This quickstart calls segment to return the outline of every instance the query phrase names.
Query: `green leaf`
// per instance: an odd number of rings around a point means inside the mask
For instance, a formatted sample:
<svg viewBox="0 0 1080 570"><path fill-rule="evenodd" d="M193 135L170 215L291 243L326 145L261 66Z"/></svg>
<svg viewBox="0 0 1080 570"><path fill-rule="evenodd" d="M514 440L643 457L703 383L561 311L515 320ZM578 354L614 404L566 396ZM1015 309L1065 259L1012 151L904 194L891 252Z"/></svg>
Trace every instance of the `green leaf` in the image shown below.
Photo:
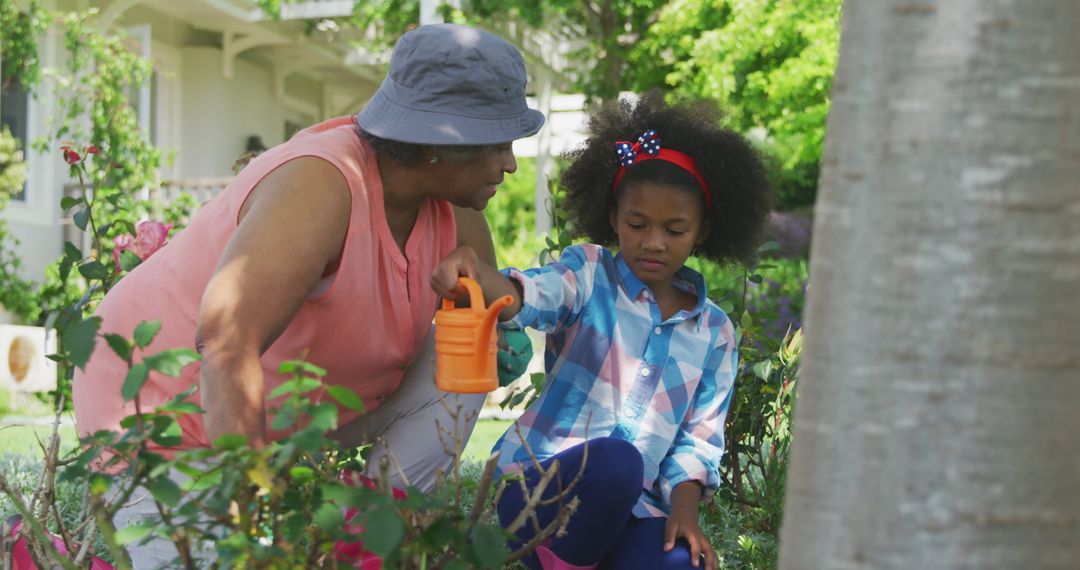
<svg viewBox="0 0 1080 570"><path fill-rule="evenodd" d="M123 384L121 393L124 400L129 401L133 399L143 387L148 378L149 369L145 363L141 362L133 365L129 370L126 376Z"/></svg>
<svg viewBox="0 0 1080 570"><path fill-rule="evenodd" d="M752 315L748 311L744 311L741 317L740 324L740 328L747 329L751 327L753 323Z"/></svg>
<svg viewBox="0 0 1080 570"><path fill-rule="evenodd" d="M328 482L320 485L319 487L325 500L334 501L337 505L345 507L354 506L357 499L359 489L342 484L338 482Z"/></svg>
<svg viewBox="0 0 1080 570"><path fill-rule="evenodd" d="M748 279L751 282L755 284L761 284L763 281L763 277L759 274L755 273L751 275L750 275Z"/></svg>
<svg viewBox="0 0 1080 570"><path fill-rule="evenodd" d="M126 361L131 358L132 350L132 343L120 335L107 333L104 336L109 346L121 359Z"/></svg>
<svg viewBox="0 0 1080 570"><path fill-rule="evenodd" d="M152 522L143 522L127 526L118 530L115 535L115 540L121 545L126 545L131 544L149 535L157 525Z"/></svg>
<svg viewBox="0 0 1080 570"><path fill-rule="evenodd" d="M248 445L248 441L246 437L236 434L225 434L214 440L213 445L214 449L230 450L234 450L242 448Z"/></svg>
<svg viewBox="0 0 1080 570"><path fill-rule="evenodd" d="M310 378L296 378L298 379L289 380L272 390L268 397L270 399L274 399L289 394L301 394L315 390L322 386L322 383L318 380Z"/></svg>
<svg viewBox="0 0 1080 570"><path fill-rule="evenodd" d="M483 567L498 569L509 553L506 544L506 537L502 530L490 525L480 524L473 530L471 544L473 552Z"/></svg>
<svg viewBox="0 0 1080 570"><path fill-rule="evenodd" d="M307 527L306 518L303 513L292 513L286 517L283 526L284 536L287 541L294 543L299 543L302 538Z"/></svg>
<svg viewBox="0 0 1080 570"><path fill-rule="evenodd" d="M165 350L145 358L145 362L149 368L171 377L178 377L184 367L192 363L199 361L201 357L197 353L190 349L186 348L174 348Z"/></svg>
<svg viewBox="0 0 1080 570"><path fill-rule="evenodd" d="M296 420L298 415L296 409L291 406L287 406L278 410L274 416L271 423L271 429L277 431L281 431L291 427Z"/></svg>
<svg viewBox="0 0 1080 570"><path fill-rule="evenodd" d="M326 375L326 370L308 362L301 360L289 360L281 363L279 367L279 373L284 375L291 374L295 374L298 372L306 372L314 376L322 377Z"/></svg>
<svg viewBox="0 0 1080 570"><path fill-rule="evenodd" d="M185 402L170 402L158 407L156 411L163 412L169 412L183 415L190 414L200 414L206 412L202 408L193 402L183 401Z"/></svg>
<svg viewBox="0 0 1080 570"><path fill-rule="evenodd" d="M128 250L123 250L119 256L119 263L121 268L126 271L130 271L142 263L142 260L135 254Z"/></svg>
<svg viewBox="0 0 1080 570"><path fill-rule="evenodd" d="M59 277L61 282L66 282L69 276L74 263L71 258L65 257L61 262L59 269Z"/></svg>
<svg viewBox="0 0 1080 570"><path fill-rule="evenodd" d="M340 507L331 503L323 503L313 515L313 521L316 526L325 531L330 532L334 532L339 531L345 521ZM367 546L367 532L364 536L365 546ZM375 550L368 547L373 551Z"/></svg>
<svg viewBox="0 0 1080 570"><path fill-rule="evenodd" d="M166 475L148 481L144 484L156 500L164 504L169 507L175 507L179 502L181 498L181 489L175 482Z"/></svg>
<svg viewBox="0 0 1080 570"><path fill-rule="evenodd" d="M762 361L757 363L752 366L752 370L755 376L763 380L767 380L768 379L772 369L772 361Z"/></svg>
<svg viewBox="0 0 1080 570"><path fill-rule="evenodd" d="M70 362L81 369L85 369L85 365L93 352L96 340L96 335L101 323L100 317L90 317L64 327L61 331L62 345L68 356Z"/></svg>
<svg viewBox="0 0 1080 570"><path fill-rule="evenodd" d="M160 445L170 447L178 445L182 443L182 432L179 424L174 417L168 416L157 416L153 418L154 429L151 434L151 439Z"/></svg>
<svg viewBox="0 0 1080 570"><path fill-rule="evenodd" d="M456 537L460 531L456 527L454 521L445 517L440 517L429 525L423 532L421 536L421 540L424 544L436 547L441 547L451 543Z"/></svg>
<svg viewBox="0 0 1080 570"><path fill-rule="evenodd" d="M87 224L89 220L90 213L90 209L88 207L84 207L74 214L73 219L74 223L78 229L85 231Z"/></svg>
<svg viewBox="0 0 1080 570"><path fill-rule="evenodd" d="M89 489L91 494L99 496L104 494L108 491L112 484L112 477L102 473L95 472L90 475L89 480Z"/></svg>
<svg viewBox="0 0 1080 570"><path fill-rule="evenodd" d="M310 420L309 426L324 431L329 431L337 428L338 424L338 409L334 404L327 402L315 405L309 410Z"/></svg>
<svg viewBox="0 0 1080 570"><path fill-rule="evenodd" d="M296 482L302 484L314 478L315 473L312 468L305 466L295 466L289 469L289 476Z"/></svg>
<svg viewBox="0 0 1080 570"><path fill-rule="evenodd" d="M108 268L98 261L94 260L85 263L79 266L78 269L79 273L88 279L106 279L110 273Z"/></svg>
<svg viewBox="0 0 1080 570"><path fill-rule="evenodd" d="M326 392L345 408L362 413L364 410L364 405L362 400L355 392L348 388L343 386L330 385L326 387Z"/></svg>
<svg viewBox="0 0 1080 570"><path fill-rule="evenodd" d="M378 509L368 513L365 518L364 531L362 537L365 548L384 558L394 553L404 538L405 532L405 527L397 513L391 509Z"/></svg>
<svg viewBox="0 0 1080 570"><path fill-rule="evenodd" d="M76 205L84 203L84 199L81 197L66 196L61 199L60 205L62 210L66 211Z"/></svg>
<svg viewBox="0 0 1080 570"><path fill-rule="evenodd" d="M779 243L775 241L767 241L761 245L758 249L758 253L765 253L771 251L778 251L782 248Z"/></svg>
<svg viewBox="0 0 1080 570"><path fill-rule="evenodd" d="M140 322L137 326L134 332L134 343L140 348L146 348L152 341L160 329L162 324L160 320L150 321L151 322L144 321Z"/></svg>
<svg viewBox="0 0 1080 570"><path fill-rule="evenodd" d="M324 436L325 431L317 427L308 427L298 432L293 434L289 437L289 441L294 444L297 448L310 452L315 452L322 448L323 443L327 441Z"/></svg>
<svg viewBox="0 0 1080 570"><path fill-rule="evenodd" d="M81 261L83 255L80 249L68 240L65 244L64 249L65 259L70 259L73 263Z"/></svg>
<svg viewBox="0 0 1080 570"><path fill-rule="evenodd" d="M217 469L203 475L194 477L184 482L182 489L191 492L196 492L211 489L219 486L223 478L223 474L221 470Z"/></svg>

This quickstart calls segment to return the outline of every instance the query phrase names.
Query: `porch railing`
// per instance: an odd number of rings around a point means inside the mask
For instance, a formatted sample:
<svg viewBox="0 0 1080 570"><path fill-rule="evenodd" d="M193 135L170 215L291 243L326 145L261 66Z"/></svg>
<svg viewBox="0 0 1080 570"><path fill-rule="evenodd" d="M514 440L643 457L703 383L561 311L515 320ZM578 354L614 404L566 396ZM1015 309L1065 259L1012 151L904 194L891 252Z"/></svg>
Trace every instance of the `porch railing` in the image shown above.
<svg viewBox="0 0 1080 570"><path fill-rule="evenodd" d="M175 203L185 195L191 197L191 208L188 215L194 214L200 206L219 194L233 179L232 175L224 177L200 177L166 180L159 187L141 190L141 198L152 201L155 216L160 215L160 211ZM80 246L83 251L88 251L90 244L89 235L79 230L74 224L73 218L69 215L61 219L61 223L64 239ZM75 184L65 184L63 188L64 196L73 196L79 193L79 186Z"/></svg>

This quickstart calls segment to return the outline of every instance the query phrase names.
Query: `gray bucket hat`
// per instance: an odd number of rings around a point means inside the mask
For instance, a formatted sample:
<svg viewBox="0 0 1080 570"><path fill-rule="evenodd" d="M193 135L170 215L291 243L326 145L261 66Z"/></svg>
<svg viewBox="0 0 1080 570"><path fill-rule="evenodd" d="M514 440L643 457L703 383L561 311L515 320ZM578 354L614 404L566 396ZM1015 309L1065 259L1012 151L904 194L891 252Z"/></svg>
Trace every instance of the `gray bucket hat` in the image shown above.
<svg viewBox="0 0 1080 570"><path fill-rule="evenodd" d="M545 118L542 113L527 106L525 96L526 74L523 57L517 49L500 37L478 29L452 24L424 25L403 35L393 50L388 74L373 97L357 116L358 123L365 131L384 139L418 144L473 145L505 143L534 134L543 126Z"/></svg>

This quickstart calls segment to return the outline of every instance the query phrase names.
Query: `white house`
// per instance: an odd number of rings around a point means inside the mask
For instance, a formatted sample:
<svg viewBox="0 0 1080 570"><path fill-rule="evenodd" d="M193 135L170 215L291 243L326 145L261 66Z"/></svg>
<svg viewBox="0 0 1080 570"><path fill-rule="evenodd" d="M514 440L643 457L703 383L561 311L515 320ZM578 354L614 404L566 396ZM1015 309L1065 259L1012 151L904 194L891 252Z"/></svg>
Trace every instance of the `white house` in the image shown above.
<svg viewBox="0 0 1080 570"><path fill-rule="evenodd" d="M204 198L221 188L232 175L231 166L253 141L268 147L282 142L298 130L326 118L358 111L382 81L389 53L383 49L364 50L350 46L331 23L308 32L303 18L328 18L350 14L355 0L312 0L285 5L281 20L269 19L252 0L38 0L46 8L68 10L98 9L94 22L99 28L126 32L133 46L152 61L155 76L139 95L137 105L141 122L155 146L174 152L175 160L160 173L171 189L201 190ZM40 280L45 266L62 253L65 222L59 204L69 174L58 151L46 154L27 151L29 177L24 193L16 197L1 215L21 244L18 250L27 278ZM553 95L552 89L569 47L554 50L551 42L508 25L492 28L520 46L527 56L533 103L549 116L548 126L540 134L515 145L520 156L538 156L538 204L547 197L542 177L549 154L558 153L581 139L583 97ZM17 88L4 90L0 108L1 121L26 143L52 131L51 118L60 116L54 96L57 87L46 79L33 98ZM62 34L50 33L39 46L43 67L63 68L65 55ZM431 19L435 0L423 0L424 16ZM537 229L547 230L542 215Z"/></svg>
<svg viewBox="0 0 1080 570"><path fill-rule="evenodd" d="M50 9L80 10L98 8L95 24L104 29L123 30L153 63L154 77L138 96L139 118L154 145L175 152L175 161L161 172L162 178L180 186L218 184L231 173L230 167L254 137L267 147L281 142L299 129L330 116L354 112L375 91L384 73L377 58L360 58L344 44L331 42L324 32L305 33L302 20L269 21L251 0L47 0L41 4ZM2 213L12 233L22 242L19 251L28 278L40 279L43 268L60 254L64 240L59 202L68 172L57 151L44 155L28 150L28 180L25 190ZM52 132L51 118L60 116L54 96L56 86L46 79L33 98L17 88L5 90L0 106L1 121L26 143ZM62 68L66 56L61 33L48 33L39 46L42 66ZM325 1L307 2L321 16L332 16L352 7L352 1Z"/></svg>

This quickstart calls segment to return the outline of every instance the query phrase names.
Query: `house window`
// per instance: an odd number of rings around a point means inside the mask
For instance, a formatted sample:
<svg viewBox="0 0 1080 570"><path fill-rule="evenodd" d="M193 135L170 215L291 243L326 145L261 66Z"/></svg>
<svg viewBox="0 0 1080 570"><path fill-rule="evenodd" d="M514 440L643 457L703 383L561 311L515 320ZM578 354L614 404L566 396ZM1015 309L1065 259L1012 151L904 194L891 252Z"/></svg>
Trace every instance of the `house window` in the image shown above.
<svg viewBox="0 0 1080 570"><path fill-rule="evenodd" d="M27 143L29 111L29 95L16 77L0 79L0 125L7 128L14 137L20 141L23 151L24 161L27 157ZM26 202L27 187L25 182L22 190L12 196L12 200Z"/></svg>

